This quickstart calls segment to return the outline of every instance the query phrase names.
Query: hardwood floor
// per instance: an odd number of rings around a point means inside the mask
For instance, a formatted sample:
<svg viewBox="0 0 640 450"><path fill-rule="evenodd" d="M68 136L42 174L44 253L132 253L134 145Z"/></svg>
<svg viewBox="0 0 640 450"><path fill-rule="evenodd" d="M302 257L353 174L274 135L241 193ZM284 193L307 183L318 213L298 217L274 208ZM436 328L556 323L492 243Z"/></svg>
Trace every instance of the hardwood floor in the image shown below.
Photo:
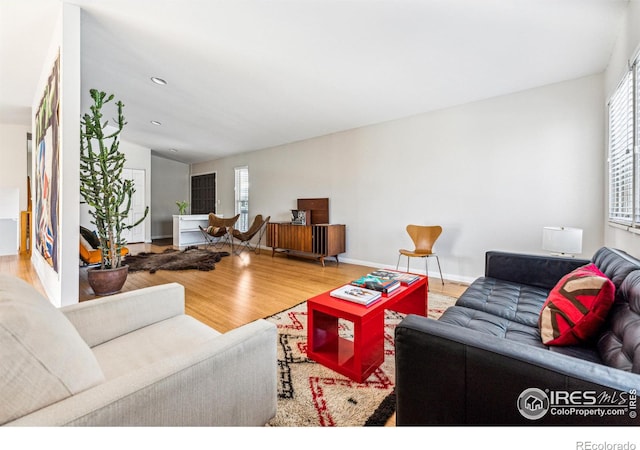
<svg viewBox="0 0 640 450"><path fill-rule="evenodd" d="M373 270L371 267L342 263L338 264L328 259L325 267L315 260L291 257L279 254L272 257L270 250L264 250L258 255L247 252L222 258L213 271L159 271L153 274L146 272L130 273L122 292L176 281L185 286L185 307L187 313L221 332L225 332L257 319L274 314L297 304L312 296L344 284ZM0 272L13 274L25 280L44 293L43 289L28 256L24 255L0 256ZM448 281L443 286L438 278L430 278L430 290L457 297L466 289L466 285ZM86 266L80 269L79 297L82 302L95 298L86 278ZM162 252L167 247L150 244L130 244L129 248L133 254L144 251Z"/></svg>
<svg viewBox="0 0 640 450"><path fill-rule="evenodd" d="M346 283L371 271L373 267L341 263L337 265L334 261L327 259L325 268L316 260L290 257L278 253L272 258L270 250L264 250L258 255L248 252L221 258L214 271L159 271L153 274L146 272L130 273L122 292L176 281L185 287L185 308L187 313L221 332L225 332L257 319L274 314L297 304L313 296ZM0 256L0 272L12 274L24 279L45 293L27 255ZM466 285L446 281L443 288L439 278L431 278L430 289L434 291L457 297L466 289ZM79 297L82 302L95 298L86 278L86 266L80 269ZM168 247L149 244L130 244L129 248L133 254L145 251L161 252Z"/></svg>
<svg viewBox="0 0 640 450"><path fill-rule="evenodd" d="M264 250L259 254L245 252L238 256L233 255L222 258L213 271L159 271L153 274L146 272L130 273L123 288L123 292L166 283L177 282L185 286L185 308L187 313L221 332L225 332L257 319L263 318L289 308L313 296L351 281L375 269L371 267L341 263L339 265L327 258L325 267L315 260L291 257L279 254L272 257L270 250ZM0 256L0 273L10 273L25 280L44 293L43 289L27 255ZM468 285L447 281L443 287L439 278L430 278L430 291L457 297L466 289ZM81 302L96 298L87 283L86 268L80 268L79 298ZM129 249L134 254L145 251L160 252L169 247L150 244L130 244ZM386 426L394 426L396 417L392 417Z"/></svg>

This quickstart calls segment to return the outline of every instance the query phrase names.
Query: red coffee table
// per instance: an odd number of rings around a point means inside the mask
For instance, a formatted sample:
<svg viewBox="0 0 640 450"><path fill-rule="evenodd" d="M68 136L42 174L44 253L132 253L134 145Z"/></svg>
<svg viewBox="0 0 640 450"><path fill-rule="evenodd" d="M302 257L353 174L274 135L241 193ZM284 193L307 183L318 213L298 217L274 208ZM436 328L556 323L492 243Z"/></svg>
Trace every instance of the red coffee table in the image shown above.
<svg viewBox="0 0 640 450"><path fill-rule="evenodd" d="M426 316L428 304L428 278L421 275L419 280L408 286L402 286L387 296L383 294L382 298L369 306L365 306L346 300L331 297L329 291L307 300L308 316L308 335L307 356L333 370L358 382L366 380L384 361L384 310L389 309L406 314L415 314ZM354 332L353 341L339 336L338 323L339 318L353 322Z"/></svg>

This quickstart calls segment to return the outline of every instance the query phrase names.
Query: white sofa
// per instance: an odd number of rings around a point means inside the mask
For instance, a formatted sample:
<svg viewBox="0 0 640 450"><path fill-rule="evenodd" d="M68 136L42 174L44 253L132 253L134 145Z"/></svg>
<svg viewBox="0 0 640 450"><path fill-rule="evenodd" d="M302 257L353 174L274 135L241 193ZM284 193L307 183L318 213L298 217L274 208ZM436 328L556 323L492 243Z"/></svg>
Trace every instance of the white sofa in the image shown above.
<svg viewBox="0 0 640 450"><path fill-rule="evenodd" d="M262 426L275 415L277 398L276 326L264 320L259 320L222 334L184 313L184 287L174 283L118 294L58 309L31 286L18 278L0 274L0 424L20 426Z"/></svg>

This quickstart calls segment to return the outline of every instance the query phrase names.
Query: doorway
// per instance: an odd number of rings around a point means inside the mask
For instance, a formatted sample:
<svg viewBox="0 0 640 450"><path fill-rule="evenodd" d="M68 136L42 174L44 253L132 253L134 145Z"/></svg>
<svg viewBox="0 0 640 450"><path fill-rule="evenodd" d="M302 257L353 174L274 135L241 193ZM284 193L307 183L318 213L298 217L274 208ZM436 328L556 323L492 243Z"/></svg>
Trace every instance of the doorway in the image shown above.
<svg viewBox="0 0 640 450"><path fill-rule="evenodd" d="M191 175L191 214L203 214L216 213L216 172L207 174L197 175Z"/></svg>

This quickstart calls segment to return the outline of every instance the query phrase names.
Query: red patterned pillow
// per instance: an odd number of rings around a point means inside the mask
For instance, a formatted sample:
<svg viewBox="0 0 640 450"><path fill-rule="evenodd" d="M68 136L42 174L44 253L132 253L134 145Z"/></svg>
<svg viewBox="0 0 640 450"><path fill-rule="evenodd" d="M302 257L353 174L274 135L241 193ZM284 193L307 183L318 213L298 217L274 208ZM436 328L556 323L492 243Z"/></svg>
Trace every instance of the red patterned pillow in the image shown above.
<svg viewBox="0 0 640 450"><path fill-rule="evenodd" d="M549 345L573 345L585 342L594 336L603 323L614 300L615 288L613 283L593 264L588 264L573 271L562 278L552 290L542 308L538 322L543 344Z"/></svg>

